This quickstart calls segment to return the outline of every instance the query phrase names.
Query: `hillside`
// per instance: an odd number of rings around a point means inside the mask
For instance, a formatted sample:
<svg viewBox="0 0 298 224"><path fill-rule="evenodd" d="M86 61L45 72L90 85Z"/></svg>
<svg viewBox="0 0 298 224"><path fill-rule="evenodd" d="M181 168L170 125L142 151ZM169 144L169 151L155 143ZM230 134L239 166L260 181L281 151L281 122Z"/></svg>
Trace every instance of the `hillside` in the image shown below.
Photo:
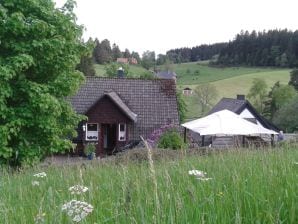
<svg viewBox="0 0 298 224"><path fill-rule="evenodd" d="M292 70L288 69L282 69L246 67L236 67L220 68L208 67L207 65L194 63L184 63L186 64L175 65L175 70L178 75L178 81L177 79L178 88L181 92L183 88L188 87L195 89L197 85L210 82L215 86L218 92L218 98L212 103L214 104L218 102L222 97L226 97L235 98L237 94L247 94L252 84L253 78L261 78L265 80L268 86L268 90L275 82L279 81L283 84L287 84L289 80L290 76L289 72ZM200 109L197 100L196 96L192 95L194 96L184 97L187 104L188 111L187 114L187 119L189 119L201 116ZM199 74L195 74L195 70L199 70Z"/></svg>

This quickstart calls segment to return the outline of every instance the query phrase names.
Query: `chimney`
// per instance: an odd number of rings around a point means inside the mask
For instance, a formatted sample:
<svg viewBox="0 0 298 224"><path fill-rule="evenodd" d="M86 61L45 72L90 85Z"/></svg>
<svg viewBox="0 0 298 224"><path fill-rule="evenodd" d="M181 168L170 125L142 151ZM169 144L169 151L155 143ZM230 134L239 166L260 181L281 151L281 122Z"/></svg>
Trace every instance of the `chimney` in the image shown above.
<svg viewBox="0 0 298 224"><path fill-rule="evenodd" d="M120 78L124 78L125 74L124 73L124 69L121 67L119 67L117 71L117 77Z"/></svg>
<svg viewBox="0 0 298 224"><path fill-rule="evenodd" d="M245 95L237 95L237 100L245 100Z"/></svg>

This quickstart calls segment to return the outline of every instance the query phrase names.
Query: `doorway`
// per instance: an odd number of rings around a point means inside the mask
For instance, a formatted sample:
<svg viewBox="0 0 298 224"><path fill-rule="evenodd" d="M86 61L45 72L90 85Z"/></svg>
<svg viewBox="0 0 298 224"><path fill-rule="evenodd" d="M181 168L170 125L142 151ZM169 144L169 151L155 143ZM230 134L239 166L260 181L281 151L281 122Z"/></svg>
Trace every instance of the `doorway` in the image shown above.
<svg viewBox="0 0 298 224"><path fill-rule="evenodd" d="M102 124L101 129L102 127L103 139L103 148L105 153L109 155L111 155L114 150L116 146L117 140L117 125L115 124Z"/></svg>

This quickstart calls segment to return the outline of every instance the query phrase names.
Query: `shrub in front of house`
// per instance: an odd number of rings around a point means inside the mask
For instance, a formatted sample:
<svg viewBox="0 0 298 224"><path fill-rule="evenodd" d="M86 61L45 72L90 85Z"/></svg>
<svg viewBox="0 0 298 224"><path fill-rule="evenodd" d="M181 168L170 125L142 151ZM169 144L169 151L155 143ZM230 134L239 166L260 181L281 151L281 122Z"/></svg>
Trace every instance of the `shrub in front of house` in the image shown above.
<svg viewBox="0 0 298 224"><path fill-rule="evenodd" d="M161 136L158 142L158 148L171 149L177 150L178 149L182 149L186 146L185 145L182 138L179 133L175 130L170 130L161 135Z"/></svg>

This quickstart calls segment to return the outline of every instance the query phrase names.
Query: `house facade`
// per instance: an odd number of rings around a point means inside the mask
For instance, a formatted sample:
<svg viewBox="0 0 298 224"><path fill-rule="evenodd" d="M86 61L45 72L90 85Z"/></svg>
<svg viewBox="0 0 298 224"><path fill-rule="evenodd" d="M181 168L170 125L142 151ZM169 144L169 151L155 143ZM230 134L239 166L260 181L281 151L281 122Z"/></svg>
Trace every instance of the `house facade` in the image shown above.
<svg viewBox="0 0 298 224"><path fill-rule="evenodd" d="M78 127L78 136L74 141L77 145L78 154L82 152L86 144L92 143L96 145L96 154L100 156L107 154L112 154L116 149L134 141L139 141L141 135L146 138L156 129L163 125L171 123L178 125L179 121L176 94L176 86L174 80L167 80L163 79L151 80L120 78L111 78L87 77L86 82L81 88L75 96L71 98L71 103L76 112L86 116L87 120L80 123Z"/></svg>

